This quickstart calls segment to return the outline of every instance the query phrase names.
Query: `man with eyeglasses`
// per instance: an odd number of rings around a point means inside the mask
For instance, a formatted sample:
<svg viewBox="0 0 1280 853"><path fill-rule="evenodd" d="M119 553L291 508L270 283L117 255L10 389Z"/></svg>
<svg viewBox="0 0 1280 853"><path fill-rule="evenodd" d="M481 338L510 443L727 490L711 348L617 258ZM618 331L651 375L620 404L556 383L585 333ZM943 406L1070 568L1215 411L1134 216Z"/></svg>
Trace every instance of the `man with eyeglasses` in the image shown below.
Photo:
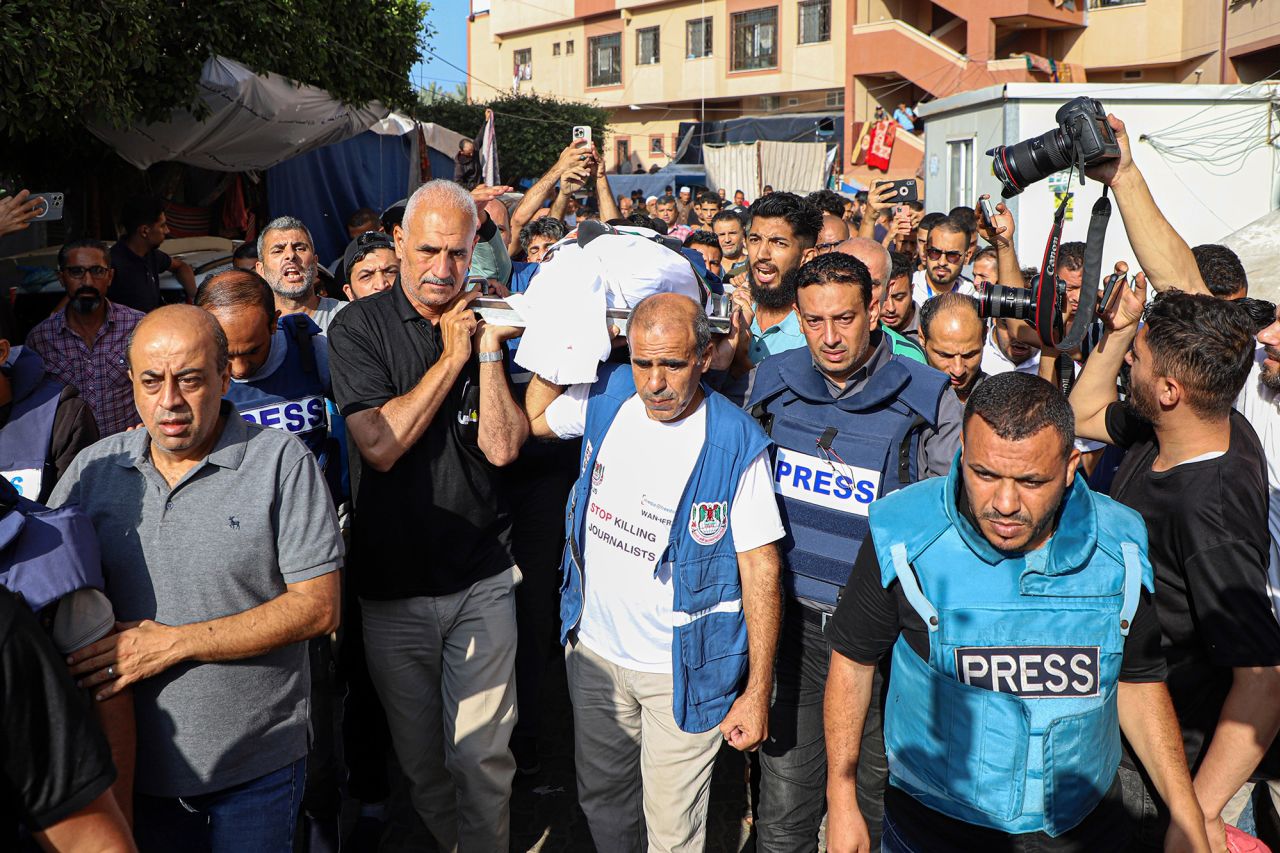
<svg viewBox="0 0 1280 853"><path fill-rule="evenodd" d="M849 229L844 220L824 211L823 216L823 224L817 238L818 242L815 246L815 255L820 255L835 251L840 244L849 238Z"/></svg>
<svg viewBox="0 0 1280 853"><path fill-rule="evenodd" d="M129 336L145 314L106 298L114 277L109 251L105 244L95 240L84 239L67 243L59 250L58 275L67 295L67 305L34 327L27 336L26 345L43 359L46 371L62 382L77 389L93 413L99 433L104 437L124 430L139 423L124 357Z"/></svg>
<svg viewBox="0 0 1280 853"><path fill-rule="evenodd" d="M923 280L916 283L913 296L915 303L920 307L930 298L944 292L953 292L976 297L976 289L971 279L962 275L970 244L969 232L963 224L949 217L937 224L929 231L924 251L925 273Z"/></svg>

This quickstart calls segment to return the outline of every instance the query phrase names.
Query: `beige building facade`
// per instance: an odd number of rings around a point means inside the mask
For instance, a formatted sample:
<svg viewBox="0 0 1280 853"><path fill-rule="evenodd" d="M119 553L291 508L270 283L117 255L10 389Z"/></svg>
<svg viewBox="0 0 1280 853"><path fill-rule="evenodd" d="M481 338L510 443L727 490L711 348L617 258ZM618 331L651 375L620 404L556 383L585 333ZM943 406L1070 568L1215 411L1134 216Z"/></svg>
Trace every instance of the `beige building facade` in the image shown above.
<svg viewBox="0 0 1280 853"><path fill-rule="evenodd" d="M891 113L899 103L912 104L1002 82L1209 83L1251 82L1280 75L1280 3L1238 0L692 0L473 0L468 21L469 97L480 101L514 90L596 103L610 110L610 133L603 153L610 171L659 168L678 156L680 123L765 115L806 114L834 116L846 139L840 172L865 181L867 170L850 162L851 149L878 106ZM909 134L898 134L889 175L914 174L923 156L923 145Z"/></svg>

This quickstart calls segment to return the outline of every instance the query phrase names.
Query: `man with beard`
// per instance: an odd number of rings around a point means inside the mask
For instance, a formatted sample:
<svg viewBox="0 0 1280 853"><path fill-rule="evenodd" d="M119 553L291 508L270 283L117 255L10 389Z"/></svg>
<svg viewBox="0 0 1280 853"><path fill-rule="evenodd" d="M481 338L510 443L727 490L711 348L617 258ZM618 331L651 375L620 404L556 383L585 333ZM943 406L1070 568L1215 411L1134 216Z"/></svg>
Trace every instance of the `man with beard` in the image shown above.
<svg viewBox="0 0 1280 853"><path fill-rule="evenodd" d="M395 240L402 270L394 287L352 303L332 325L330 354L334 394L363 464L355 498L352 546L362 570L352 578L361 601L369 671L386 712L397 756L410 782L412 804L443 849L502 851L509 845L509 803L515 763L508 748L517 713L514 666L517 639L514 590L522 578L510 550L511 521L497 468L514 462L528 434L528 421L514 400L504 368L503 344L521 330L488 326L470 308L479 291L463 291L480 223L475 199L457 184L437 179L421 186L410 199Z"/></svg>
<svg viewBox="0 0 1280 853"><path fill-rule="evenodd" d="M805 346L805 339L794 311L794 284L788 280L792 273L814 256L817 239L823 223L821 211L793 193L772 191L755 201L750 210L750 229L747 242L749 289L735 291L735 302L743 311L744 319L749 321L751 337L747 352L751 366L757 364L768 356Z"/></svg>
<svg viewBox="0 0 1280 853"><path fill-rule="evenodd" d="M963 415L963 449L947 478L933 478L887 495L869 506L868 531L826 634L833 648L824 706L828 763L829 851L872 850L868 823L860 812L863 719L872 702L876 664L892 653L883 714L890 783L884 795L883 850L965 853L969 851L1121 853L1130 849L1132 829L1125 812L1119 771L1122 733L1170 803L1174 817L1164 850L1208 852L1204 822L1178 742L1177 721L1166 690L1144 528L1139 514L1091 491L1079 475L1071 408L1055 387L1035 377L1012 373L993 378L973 391Z"/></svg>
<svg viewBox="0 0 1280 853"><path fill-rule="evenodd" d="M965 226L949 218L939 222L929 231L922 255L925 267L923 280L917 284L913 296L915 302L921 306L936 294L953 291L970 296L976 295L976 290L972 281L961 274L969 256L970 238Z"/></svg>
<svg viewBox="0 0 1280 853"><path fill-rule="evenodd" d="M972 297L952 292L938 295L924 303L920 310L920 330L921 342L930 366L949 375L951 388L962 404L984 376L981 367L986 330L985 324L979 313L977 301Z"/></svg>
<svg viewBox="0 0 1280 853"><path fill-rule="evenodd" d="M1223 811L1246 781L1280 779L1280 750L1270 748L1280 722L1280 629L1268 596L1267 464L1260 442L1245 418L1231 408L1253 364L1253 323L1240 305L1206 295L1169 291L1145 306L1145 278L1139 274L1133 289L1123 288L1104 316L1105 332L1081 373L1071 397L1079 434L1128 449L1111 487L1113 497L1142 514L1147 527L1169 686L1197 796L1216 849L1223 845ZM1166 804L1127 761L1123 772L1128 810L1144 828L1167 821ZM1125 404L1116 403L1116 379L1124 362L1130 365L1129 396Z"/></svg>
<svg viewBox="0 0 1280 853"><path fill-rule="evenodd" d="M140 423L123 359L129 337L144 313L107 299L114 275L107 246L97 240L78 240L65 244L58 253L58 275L68 297L67 306L35 326L27 336L26 345L43 359L46 370L67 385L76 388L92 410L98 433L104 437Z"/></svg>
<svg viewBox="0 0 1280 853"><path fill-rule="evenodd" d="M318 261L311 235L305 224L295 217L283 216L271 221L258 237L258 259L255 269L268 283L275 295L277 308L282 315L306 313L324 334L339 311L349 304L329 297L321 297L315 291Z"/></svg>

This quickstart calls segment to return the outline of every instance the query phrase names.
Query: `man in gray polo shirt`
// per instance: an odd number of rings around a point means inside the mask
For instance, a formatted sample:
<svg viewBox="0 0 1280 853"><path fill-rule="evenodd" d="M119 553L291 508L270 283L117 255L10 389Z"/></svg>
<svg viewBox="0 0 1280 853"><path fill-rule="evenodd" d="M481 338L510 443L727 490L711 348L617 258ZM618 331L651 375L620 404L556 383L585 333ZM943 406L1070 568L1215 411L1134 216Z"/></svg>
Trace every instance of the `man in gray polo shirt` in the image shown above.
<svg viewBox="0 0 1280 853"><path fill-rule="evenodd" d="M168 306L151 313L138 326L127 352L135 402L146 429L113 435L83 450L59 483L50 505L78 504L89 515L102 543L103 575L122 630L73 654L72 671L99 701L132 684L138 728L135 812L136 834L141 850L289 851L303 789L307 735L309 675L305 640L334 630L339 618L339 569L343 553L336 517L315 459L294 436L246 423L223 397L229 382L227 340L214 317L191 306Z"/></svg>

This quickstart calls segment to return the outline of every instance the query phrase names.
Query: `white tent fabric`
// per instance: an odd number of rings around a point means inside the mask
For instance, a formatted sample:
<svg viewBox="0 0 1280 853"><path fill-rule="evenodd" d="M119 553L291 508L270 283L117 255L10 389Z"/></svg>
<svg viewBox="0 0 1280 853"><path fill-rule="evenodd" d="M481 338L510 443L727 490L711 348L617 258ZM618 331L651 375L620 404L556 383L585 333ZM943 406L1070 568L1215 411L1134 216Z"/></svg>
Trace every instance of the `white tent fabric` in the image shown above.
<svg viewBox="0 0 1280 853"><path fill-rule="evenodd" d="M322 89L303 85L276 74L258 75L237 61L214 56L204 63L199 84L199 97L210 111L204 120L197 120L189 110L176 110L168 121L119 129L100 123L89 124L89 130L116 150L121 157L142 170L159 161L175 161L217 171L242 171L266 169L305 151L348 139L388 116L389 111L376 101L360 107L346 106Z"/></svg>
<svg viewBox="0 0 1280 853"><path fill-rule="evenodd" d="M1239 257L1247 275L1250 296L1274 302L1280 302L1280 270L1275 263L1280 254L1280 211L1272 211L1237 231L1217 241L1232 249Z"/></svg>
<svg viewBox="0 0 1280 853"><path fill-rule="evenodd" d="M704 164L706 168L707 184L712 191L724 187L728 193L740 188L749 193L751 198L757 197L761 186L758 151L755 143L729 143L721 145L706 145L703 149Z"/></svg>
<svg viewBox="0 0 1280 853"><path fill-rule="evenodd" d="M793 192L803 195L826 187L826 144L821 142L790 142L762 141L758 143L760 150L760 178L763 185L770 185L777 191Z"/></svg>
<svg viewBox="0 0 1280 853"><path fill-rule="evenodd" d="M707 171L708 186L713 190L721 188L747 190L752 197L757 197L765 184L776 190L794 192L802 195L825 187L828 170L826 144L819 142L790 142L760 141L749 143L733 143L704 146L703 156Z"/></svg>

